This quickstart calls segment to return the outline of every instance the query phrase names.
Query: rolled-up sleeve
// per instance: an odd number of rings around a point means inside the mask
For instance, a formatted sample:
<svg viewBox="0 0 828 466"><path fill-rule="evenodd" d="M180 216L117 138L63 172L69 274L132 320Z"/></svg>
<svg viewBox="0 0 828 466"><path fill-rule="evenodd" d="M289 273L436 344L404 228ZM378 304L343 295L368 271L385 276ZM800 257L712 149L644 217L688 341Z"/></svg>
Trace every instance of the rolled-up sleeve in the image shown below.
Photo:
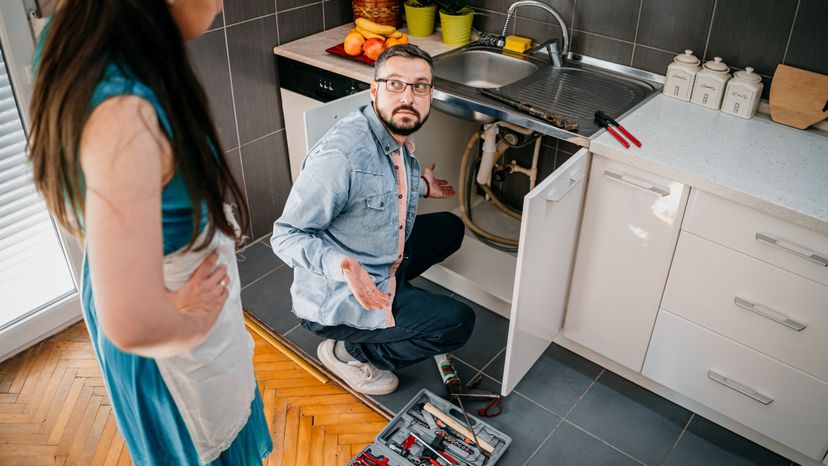
<svg viewBox="0 0 828 466"><path fill-rule="evenodd" d="M306 161L302 171L292 188L281 216L274 222L271 245L275 254L290 267L300 267L334 280L344 281L340 263L346 256L323 242L319 234L327 229L333 219L343 210L347 203L350 184L350 168L346 155L336 151L311 154Z"/></svg>

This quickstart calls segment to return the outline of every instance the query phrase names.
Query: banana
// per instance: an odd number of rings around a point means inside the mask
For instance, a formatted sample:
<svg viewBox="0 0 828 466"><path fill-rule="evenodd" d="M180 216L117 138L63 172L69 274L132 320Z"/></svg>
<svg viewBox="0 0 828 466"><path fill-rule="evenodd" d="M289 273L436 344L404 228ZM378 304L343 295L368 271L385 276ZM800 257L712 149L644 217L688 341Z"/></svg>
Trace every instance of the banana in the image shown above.
<svg viewBox="0 0 828 466"><path fill-rule="evenodd" d="M364 29L359 26L356 26L356 31L360 34L367 39L377 38L383 40L384 42L385 38L385 37L379 34L374 33Z"/></svg>
<svg viewBox="0 0 828 466"><path fill-rule="evenodd" d="M393 26L381 25L373 22L365 18L358 18L354 21L357 28L361 28L369 32L379 35L386 35L393 34L397 30Z"/></svg>
<svg viewBox="0 0 828 466"><path fill-rule="evenodd" d="M402 38L403 34L402 32L395 30L393 33L389 34L385 34L385 36L389 38L393 38L397 39Z"/></svg>

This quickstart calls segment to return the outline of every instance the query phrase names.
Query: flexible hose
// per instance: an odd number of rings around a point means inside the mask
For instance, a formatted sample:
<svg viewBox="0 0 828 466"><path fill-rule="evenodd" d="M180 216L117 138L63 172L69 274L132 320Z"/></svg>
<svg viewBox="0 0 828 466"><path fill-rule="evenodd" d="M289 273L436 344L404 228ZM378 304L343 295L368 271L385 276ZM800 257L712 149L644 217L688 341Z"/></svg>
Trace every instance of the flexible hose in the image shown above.
<svg viewBox="0 0 828 466"><path fill-rule="evenodd" d="M485 230L478 226L472 221L469 210L466 205L465 200L470 194L467 192L468 188L466 180L466 174L468 170L469 160L471 152L474 146L480 138L479 132L474 132L470 138L464 151L462 158L460 170L459 191L460 198L461 216L468 227L476 234L491 241L510 246L518 246L518 241L513 239L493 234ZM502 206L503 204L493 193L490 196L497 206L499 202ZM492 191L488 186L483 185L485 191L488 187L487 193ZM520 220L519 215L516 219Z"/></svg>

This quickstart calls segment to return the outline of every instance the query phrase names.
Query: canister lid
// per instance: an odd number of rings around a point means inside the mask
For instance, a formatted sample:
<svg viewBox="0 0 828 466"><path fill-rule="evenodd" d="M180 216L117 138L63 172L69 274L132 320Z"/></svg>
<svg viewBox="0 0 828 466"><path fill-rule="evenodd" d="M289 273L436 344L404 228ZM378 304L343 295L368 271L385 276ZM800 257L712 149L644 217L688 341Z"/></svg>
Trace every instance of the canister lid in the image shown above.
<svg viewBox="0 0 828 466"><path fill-rule="evenodd" d="M699 65L700 61L697 57L693 55L693 51L688 49L684 51L684 54L680 54L674 57L674 61L681 63L695 65Z"/></svg>
<svg viewBox="0 0 828 466"><path fill-rule="evenodd" d="M761 82L761 78L758 74L754 73L753 67L746 67L744 71L738 71L734 73L734 77L752 82Z"/></svg>
<svg viewBox="0 0 828 466"><path fill-rule="evenodd" d="M728 72L729 68L724 62L723 64L721 57L714 57L714 59L706 62L703 66L704 68L712 71L721 72Z"/></svg>

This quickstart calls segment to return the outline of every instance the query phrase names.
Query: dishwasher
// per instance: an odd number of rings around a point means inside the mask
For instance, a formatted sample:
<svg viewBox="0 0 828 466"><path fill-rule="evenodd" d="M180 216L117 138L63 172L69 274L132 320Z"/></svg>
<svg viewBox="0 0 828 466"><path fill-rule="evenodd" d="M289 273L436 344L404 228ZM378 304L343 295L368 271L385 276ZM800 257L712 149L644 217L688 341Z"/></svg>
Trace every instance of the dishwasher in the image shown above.
<svg viewBox="0 0 828 466"><path fill-rule="evenodd" d="M313 129L306 129L306 112L323 106L327 103L344 98L350 99L352 105L344 105L345 109L353 109L371 102L367 90L371 86L367 83L344 76L284 57L277 57L277 67L281 90L281 95L292 182L296 180L303 160L312 146L323 134L313 134ZM339 105L334 112L321 116L316 112L314 118L329 118L335 120L342 117L343 106Z"/></svg>

